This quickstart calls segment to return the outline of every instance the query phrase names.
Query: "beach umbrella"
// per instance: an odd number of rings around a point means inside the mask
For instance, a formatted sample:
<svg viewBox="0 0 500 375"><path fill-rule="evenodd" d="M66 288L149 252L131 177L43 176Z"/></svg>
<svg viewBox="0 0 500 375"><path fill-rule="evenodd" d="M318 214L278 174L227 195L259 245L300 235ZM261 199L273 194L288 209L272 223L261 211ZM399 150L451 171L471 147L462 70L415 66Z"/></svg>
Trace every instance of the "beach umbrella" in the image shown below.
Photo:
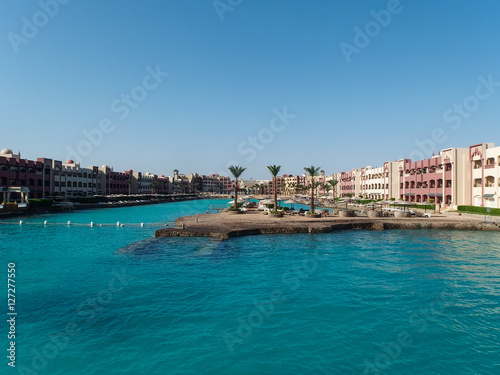
<svg viewBox="0 0 500 375"><path fill-rule="evenodd" d="M423 201L425 202L421 202L417 204L425 206L424 207L424 213L426 213L426 208L427 208L426 206L431 204L431 203L427 201Z"/></svg>
<svg viewBox="0 0 500 375"><path fill-rule="evenodd" d="M260 203L263 204L273 204L274 202L274 200L268 199L263 199L265 200L261 200Z"/></svg>
<svg viewBox="0 0 500 375"><path fill-rule="evenodd" d="M406 207L415 204L412 202L401 200L397 200L399 201L395 201L395 205L396 204L400 206L404 206L403 207L406 212Z"/></svg>

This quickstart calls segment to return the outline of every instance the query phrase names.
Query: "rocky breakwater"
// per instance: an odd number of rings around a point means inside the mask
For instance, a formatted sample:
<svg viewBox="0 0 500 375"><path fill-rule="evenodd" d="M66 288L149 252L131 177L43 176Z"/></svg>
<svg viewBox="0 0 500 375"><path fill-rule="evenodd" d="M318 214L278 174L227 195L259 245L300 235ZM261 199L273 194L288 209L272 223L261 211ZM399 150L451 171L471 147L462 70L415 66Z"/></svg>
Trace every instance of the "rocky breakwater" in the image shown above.
<svg viewBox="0 0 500 375"><path fill-rule="evenodd" d="M500 224L486 223L479 220L463 219L456 217L414 218L347 217L343 218L335 217L325 217L317 219L312 219L305 216L296 216L286 215L282 218L274 218L257 211L251 211L242 215L230 215L226 213L214 214L203 214L178 218L175 227L165 228L156 230L155 237L211 237L223 240L231 237L262 234L326 233L339 230L357 229L374 230L405 229L478 230L500 231Z"/></svg>

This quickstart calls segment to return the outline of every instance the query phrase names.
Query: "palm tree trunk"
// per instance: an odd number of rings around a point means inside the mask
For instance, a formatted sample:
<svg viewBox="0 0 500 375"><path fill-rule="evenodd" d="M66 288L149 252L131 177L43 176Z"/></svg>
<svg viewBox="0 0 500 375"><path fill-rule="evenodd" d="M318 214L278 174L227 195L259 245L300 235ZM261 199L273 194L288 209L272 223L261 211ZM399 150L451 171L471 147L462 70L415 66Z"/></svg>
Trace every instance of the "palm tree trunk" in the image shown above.
<svg viewBox="0 0 500 375"><path fill-rule="evenodd" d="M238 207L237 205L238 191L238 180L239 179L235 178L235 187L234 202L234 206L237 210Z"/></svg>
<svg viewBox="0 0 500 375"><path fill-rule="evenodd" d="M273 181L274 195L274 210L276 213L277 209L277 198L276 181L276 177L273 177Z"/></svg>
<svg viewBox="0 0 500 375"><path fill-rule="evenodd" d="M314 178L312 175L311 188L311 195L310 210L311 214L314 214Z"/></svg>

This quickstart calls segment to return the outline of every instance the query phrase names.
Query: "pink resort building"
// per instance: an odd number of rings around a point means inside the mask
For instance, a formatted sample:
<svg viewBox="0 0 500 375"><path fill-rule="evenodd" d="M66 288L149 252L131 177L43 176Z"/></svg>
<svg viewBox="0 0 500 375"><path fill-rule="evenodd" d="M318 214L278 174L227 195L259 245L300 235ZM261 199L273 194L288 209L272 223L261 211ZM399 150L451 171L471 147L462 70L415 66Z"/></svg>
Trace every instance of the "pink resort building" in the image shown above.
<svg viewBox="0 0 500 375"><path fill-rule="evenodd" d="M9 189L16 187L28 188L32 198L43 198L45 194L50 192L50 167L45 169L43 162L30 160L26 159L22 159L20 153L15 154L9 149L3 149L0 153L0 189L7 191Z"/></svg>
<svg viewBox="0 0 500 375"><path fill-rule="evenodd" d="M416 161L412 161L409 159L403 159L399 161L399 198L411 202L428 202L432 199L435 204L440 204L444 207L455 207L466 202L469 194L469 184L466 183L466 172L468 168L467 157L468 149L464 148L449 148L441 151L439 155L427 159Z"/></svg>
<svg viewBox="0 0 500 375"><path fill-rule="evenodd" d="M500 174L500 147L494 147L494 143L481 143L469 147L468 159L470 166L468 179L470 186L470 194L468 198L469 205L489 207L496 208L500 208L500 184L499 180Z"/></svg>
<svg viewBox="0 0 500 375"><path fill-rule="evenodd" d="M340 177L336 179L340 182L338 183L340 192L340 197L355 197L359 195L361 183L360 185L360 179L361 169L353 169L348 172L341 172L336 175Z"/></svg>

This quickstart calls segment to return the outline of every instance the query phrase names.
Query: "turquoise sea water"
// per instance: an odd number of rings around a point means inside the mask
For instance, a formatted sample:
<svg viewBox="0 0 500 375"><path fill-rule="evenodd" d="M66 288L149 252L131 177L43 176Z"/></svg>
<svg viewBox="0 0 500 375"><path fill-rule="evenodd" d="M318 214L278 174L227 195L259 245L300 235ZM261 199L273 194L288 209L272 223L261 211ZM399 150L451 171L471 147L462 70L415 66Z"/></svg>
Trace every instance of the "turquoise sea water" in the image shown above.
<svg viewBox="0 0 500 375"><path fill-rule="evenodd" d="M346 231L328 234L310 235L243 237L220 242L204 238L151 239L157 226L147 225L143 228L128 225L95 227L83 226L0 225L1 257L6 279L8 262L16 262L16 369L9 368L5 356L0 366L2 374L283 374L500 374L500 237L499 233L458 231ZM25 218L25 222L117 223L167 223L182 215L204 212L213 201L196 201L147 206L83 211L73 213ZM0 342L5 354L8 345L6 323Z"/></svg>

